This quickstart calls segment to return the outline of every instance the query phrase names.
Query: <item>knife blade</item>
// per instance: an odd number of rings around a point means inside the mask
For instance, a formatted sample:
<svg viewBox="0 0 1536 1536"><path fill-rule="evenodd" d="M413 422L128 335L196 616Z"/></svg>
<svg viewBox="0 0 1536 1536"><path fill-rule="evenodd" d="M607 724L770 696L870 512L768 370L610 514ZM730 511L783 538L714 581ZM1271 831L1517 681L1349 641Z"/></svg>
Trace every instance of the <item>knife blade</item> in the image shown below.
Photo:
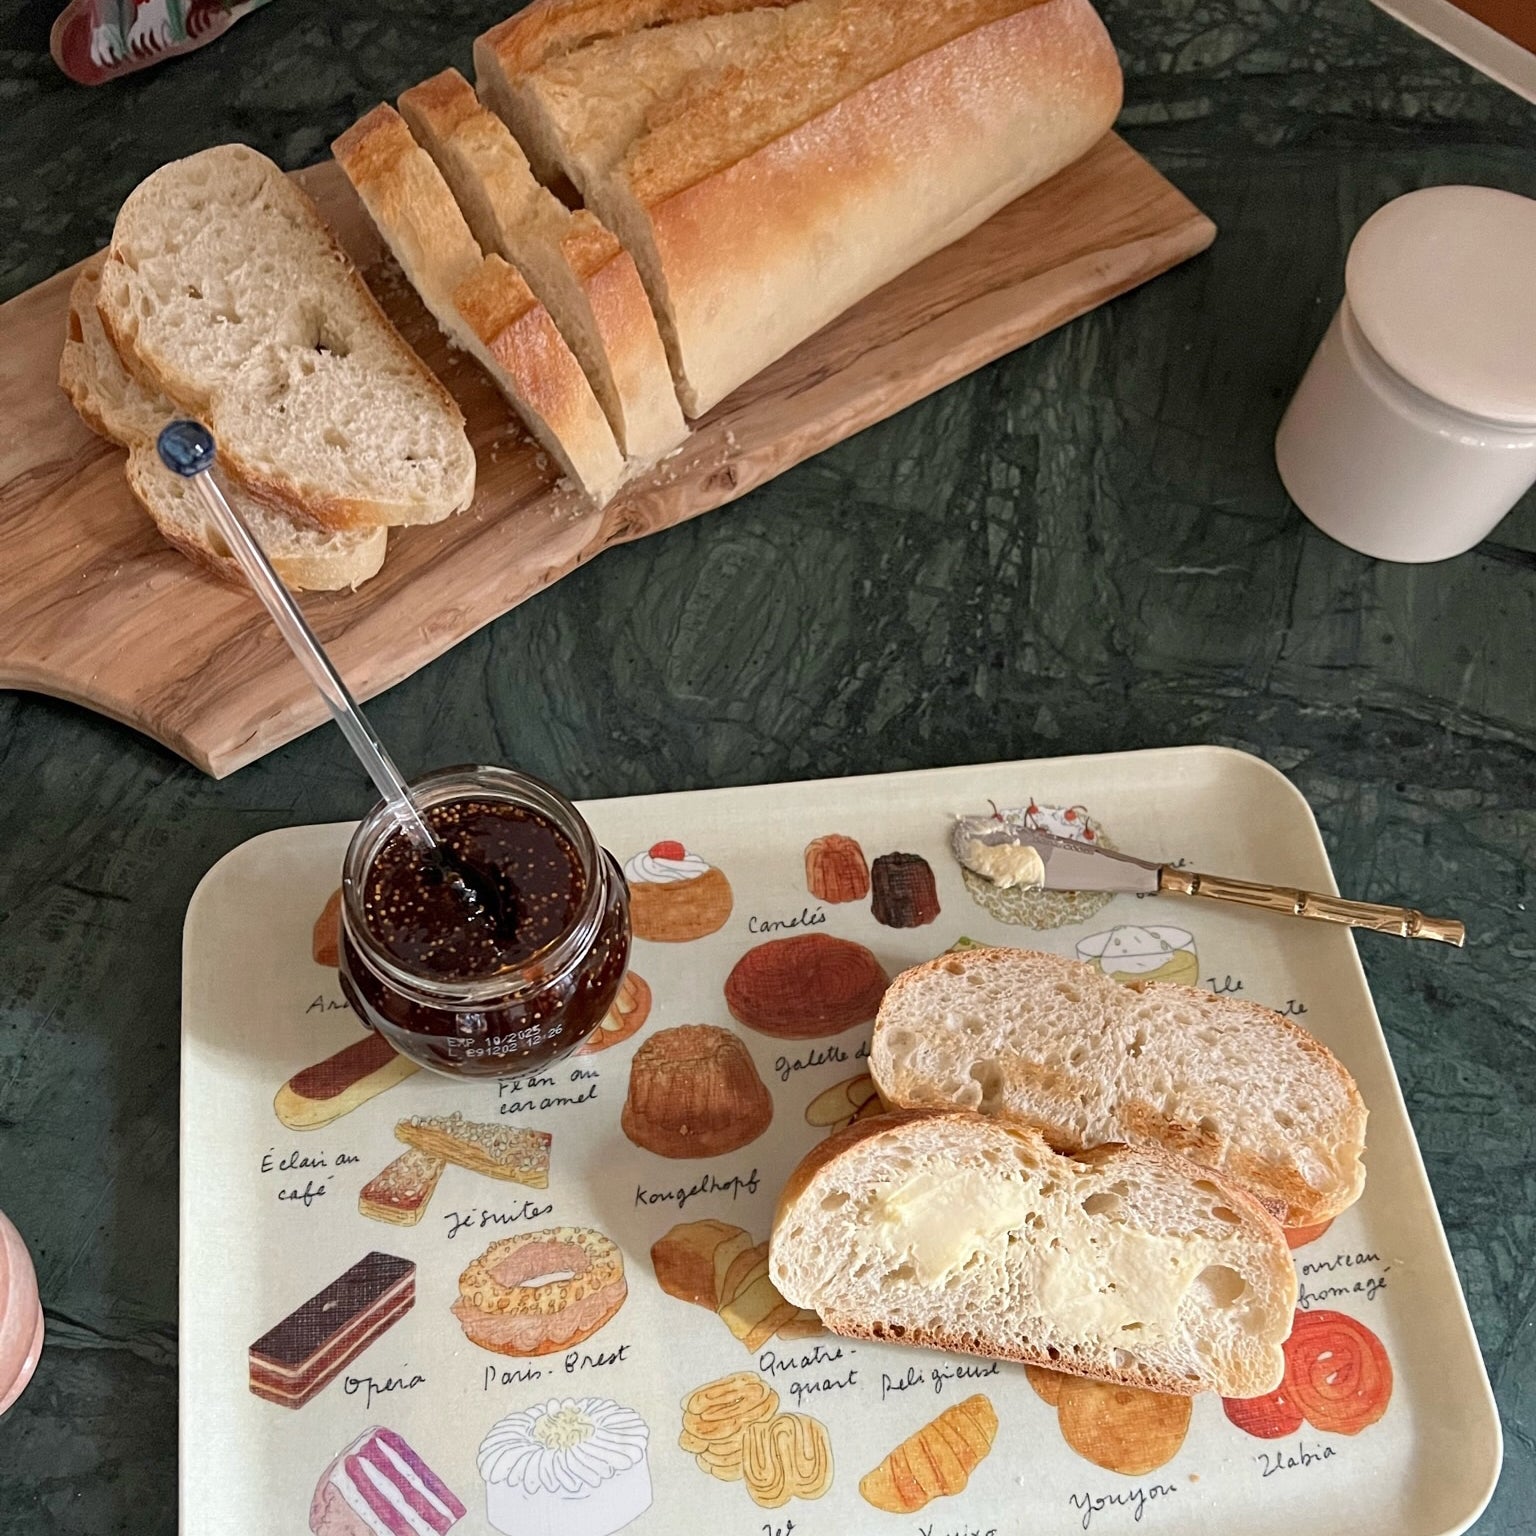
<svg viewBox="0 0 1536 1536"><path fill-rule="evenodd" d="M1159 890L1160 865L1081 841L1014 824L1001 823L991 818L959 818L954 839L956 856L965 868L994 883L1052 890L1153 894ZM1000 860L977 849L1032 849L1040 862L1037 870L1028 860Z"/></svg>

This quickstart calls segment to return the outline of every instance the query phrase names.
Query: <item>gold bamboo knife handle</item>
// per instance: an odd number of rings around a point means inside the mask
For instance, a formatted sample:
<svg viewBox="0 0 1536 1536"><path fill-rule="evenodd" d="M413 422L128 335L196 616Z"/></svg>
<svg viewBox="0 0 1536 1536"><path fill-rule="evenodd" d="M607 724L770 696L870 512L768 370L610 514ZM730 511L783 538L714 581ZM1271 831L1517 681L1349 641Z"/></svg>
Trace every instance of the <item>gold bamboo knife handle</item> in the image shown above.
<svg viewBox="0 0 1536 1536"><path fill-rule="evenodd" d="M1465 926L1457 920L1428 917L1417 910L1349 900L1318 893L1226 878L1164 866L1158 871L1158 891L1233 902L1300 917L1389 933L1402 937L1439 941L1461 947L1465 940Z"/></svg>

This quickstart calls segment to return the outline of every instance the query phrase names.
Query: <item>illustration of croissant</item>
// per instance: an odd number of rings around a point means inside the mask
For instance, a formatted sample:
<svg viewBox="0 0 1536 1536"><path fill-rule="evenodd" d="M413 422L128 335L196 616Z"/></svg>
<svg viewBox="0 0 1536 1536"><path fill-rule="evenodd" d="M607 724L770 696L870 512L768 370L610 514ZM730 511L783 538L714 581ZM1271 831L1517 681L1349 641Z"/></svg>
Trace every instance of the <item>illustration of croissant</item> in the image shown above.
<svg viewBox="0 0 1536 1536"><path fill-rule="evenodd" d="M874 1507L892 1513L908 1513L921 1509L932 1499L963 1491L970 1475L991 1450L999 1424L990 1400L979 1393L951 1407L897 1446L877 1467L860 1480L861 1496Z"/></svg>

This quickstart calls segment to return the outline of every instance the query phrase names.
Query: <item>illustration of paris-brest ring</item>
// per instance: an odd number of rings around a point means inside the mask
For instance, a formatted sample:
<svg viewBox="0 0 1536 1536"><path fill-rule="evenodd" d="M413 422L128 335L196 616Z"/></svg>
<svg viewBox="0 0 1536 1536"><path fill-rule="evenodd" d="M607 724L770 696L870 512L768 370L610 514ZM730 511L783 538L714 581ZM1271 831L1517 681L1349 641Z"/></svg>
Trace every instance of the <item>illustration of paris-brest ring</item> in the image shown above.
<svg viewBox="0 0 1536 1536"><path fill-rule="evenodd" d="M539 1355L562 1349L588 1338L612 1318L628 1296L622 1254L609 1237L591 1228L557 1227L513 1236L494 1243L462 1272L459 1283L460 1296L452 1309L470 1340L488 1350L513 1355ZM543 1279L564 1274L570 1279Z"/></svg>

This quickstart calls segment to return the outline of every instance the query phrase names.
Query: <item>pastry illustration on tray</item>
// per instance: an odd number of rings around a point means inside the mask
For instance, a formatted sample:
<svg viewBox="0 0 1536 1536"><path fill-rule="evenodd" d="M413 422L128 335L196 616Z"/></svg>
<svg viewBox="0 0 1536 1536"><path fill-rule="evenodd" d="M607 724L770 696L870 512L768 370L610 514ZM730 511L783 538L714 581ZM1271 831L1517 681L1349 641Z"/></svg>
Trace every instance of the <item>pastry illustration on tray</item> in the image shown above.
<svg viewBox="0 0 1536 1536"><path fill-rule="evenodd" d="M730 1014L743 1025L774 1038L796 1040L830 1036L873 1021L890 979L872 952L861 944L823 934L810 934L766 941L747 951L734 966L725 983L725 997Z"/></svg>
<svg viewBox="0 0 1536 1536"><path fill-rule="evenodd" d="M309 1528L314 1536L438 1536L449 1531L467 1512L463 1503L398 1433L376 1425L360 1433L328 1465L317 1483L309 1511Z"/></svg>
<svg viewBox="0 0 1536 1536"><path fill-rule="evenodd" d="M725 874L675 840L665 840L630 858L623 867L629 889L632 927L635 937L658 942L685 942L701 938L720 929L729 918L733 904L732 889Z"/></svg>
<svg viewBox="0 0 1536 1536"><path fill-rule="evenodd" d="M416 1225L435 1191L446 1164L444 1160L413 1148L391 1162L363 1186L359 1193L358 1206L361 1215L399 1226Z"/></svg>
<svg viewBox="0 0 1536 1536"><path fill-rule="evenodd" d="M478 1449L477 1466L486 1488L487 1524L505 1536L613 1536L651 1507L653 1494L647 1454L650 1430L634 1410L603 1397L553 1399L508 1415L492 1426Z"/></svg>
<svg viewBox="0 0 1536 1536"><path fill-rule="evenodd" d="M1285 1373L1280 1387L1260 1398L1223 1400L1224 1411L1233 1424L1257 1437L1269 1439L1290 1435L1305 1422L1317 1431L1352 1436L1376 1423L1387 1412L1393 1388L1393 1373L1385 1348L1374 1332L1356 1318L1331 1310L1297 1311L1290 1336L1284 1345Z"/></svg>
<svg viewBox="0 0 1536 1536"><path fill-rule="evenodd" d="M1063 807L1042 805L1031 799L1026 806L1000 809L994 805L989 816L957 817L952 833L952 851L961 867L962 881L974 901L1000 922L1043 930L1087 922L1112 899L1112 893L1050 891L1022 884L999 884L968 869L960 856L961 847L980 831L1001 827L1033 830L1114 849L1100 824L1080 805Z"/></svg>
<svg viewBox="0 0 1536 1536"><path fill-rule="evenodd" d="M804 1338L824 1331L817 1315L786 1302L768 1275L768 1242L756 1243L746 1229L712 1219L678 1223L651 1246L651 1259L659 1287L669 1295L715 1312L750 1353L754 1353L776 1335L789 1340Z"/></svg>
<svg viewBox="0 0 1536 1536"><path fill-rule="evenodd" d="M894 929L924 926L937 919L940 909L933 870L925 859L914 853L894 852L876 857L871 870L872 914L877 922Z"/></svg>
<svg viewBox="0 0 1536 1536"><path fill-rule="evenodd" d="M596 1029L573 1054L577 1056L596 1054L631 1037L642 1028L651 1011L652 993L648 984L632 970L625 974L614 1001Z"/></svg>
<svg viewBox="0 0 1536 1536"><path fill-rule="evenodd" d="M1198 985L1199 963L1194 936L1178 927L1121 925L1080 940L1076 946L1077 957L1121 983L1169 982L1188 986Z"/></svg>
<svg viewBox="0 0 1536 1536"><path fill-rule="evenodd" d="M534 1356L560 1351L585 1340L607 1324L621 1308L628 1294L622 1254L616 1244L599 1230L583 1227L557 1227L519 1234L494 1243L459 1276L459 1295L451 1309L470 1341L487 1350L505 1355Z"/></svg>
<svg viewBox="0 0 1536 1536"><path fill-rule="evenodd" d="M861 1073L832 1086L813 1098L804 1112L807 1124L825 1129L828 1134L841 1130L859 1120L870 1118L885 1111L872 1078L868 1073Z"/></svg>
<svg viewBox="0 0 1536 1536"><path fill-rule="evenodd" d="M312 932L312 956L316 964L335 970L339 965L340 919L341 892L339 888L332 893L314 924Z"/></svg>
<svg viewBox="0 0 1536 1536"><path fill-rule="evenodd" d="M395 1137L411 1149L397 1157L363 1186L357 1202L361 1215L398 1225L414 1225L420 1220L448 1163L490 1177L540 1189L547 1188L551 1137L548 1133L517 1126L468 1121L458 1112L445 1116L415 1116L397 1123Z"/></svg>
<svg viewBox="0 0 1536 1536"><path fill-rule="evenodd" d="M831 1485L834 1469L829 1438L825 1426L807 1414L780 1412L778 1392L754 1372L739 1372L697 1388L683 1401L683 1428L677 1444L694 1456L699 1469L722 1481L743 1481L752 1500L762 1508L778 1508L793 1498L810 1500L821 1497Z"/></svg>
<svg viewBox="0 0 1536 1536"><path fill-rule="evenodd" d="M804 856L807 889L813 897L830 905L863 900L870 892L870 874L862 849L855 839L839 834L828 834L815 839L805 847Z"/></svg>
<svg viewBox="0 0 1536 1536"><path fill-rule="evenodd" d="M1193 1399L1184 1395L1153 1391L1129 1385L1080 1377L1026 1364L1027 1378L1039 1397L1057 1410L1058 1423L1065 1441L1079 1456L1107 1470L1129 1476L1140 1476L1166 1464L1182 1447L1190 1424Z"/></svg>
<svg viewBox="0 0 1536 1536"><path fill-rule="evenodd" d="M733 1032L711 1025L691 1024L658 1031L641 1044L631 1063L628 1089L620 1120L624 1135L637 1146L667 1158L711 1157L738 1150L765 1132L773 1116L773 1102L743 1042Z"/></svg>
<svg viewBox="0 0 1536 1536"><path fill-rule="evenodd" d="M287 1407L302 1407L413 1306L415 1298L415 1263L374 1250L264 1333L249 1348L249 1389L255 1394Z"/></svg>
<svg viewBox="0 0 1536 1536"><path fill-rule="evenodd" d="M991 1450L999 1427L995 1409L987 1396L976 1394L948 1408L901 1443L859 1482L859 1491L864 1500L878 1509L898 1514L914 1512L926 1506L932 1499L961 1493L967 1485L971 1474Z"/></svg>
<svg viewBox="0 0 1536 1536"><path fill-rule="evenodd" d="M274 1100L274 1112L282 1123L294 1131L322 1128L419 1071L417 1064L397 1054L384 1038L372 1032L323 1060L295 1074L279 1090Z"/></svg>

